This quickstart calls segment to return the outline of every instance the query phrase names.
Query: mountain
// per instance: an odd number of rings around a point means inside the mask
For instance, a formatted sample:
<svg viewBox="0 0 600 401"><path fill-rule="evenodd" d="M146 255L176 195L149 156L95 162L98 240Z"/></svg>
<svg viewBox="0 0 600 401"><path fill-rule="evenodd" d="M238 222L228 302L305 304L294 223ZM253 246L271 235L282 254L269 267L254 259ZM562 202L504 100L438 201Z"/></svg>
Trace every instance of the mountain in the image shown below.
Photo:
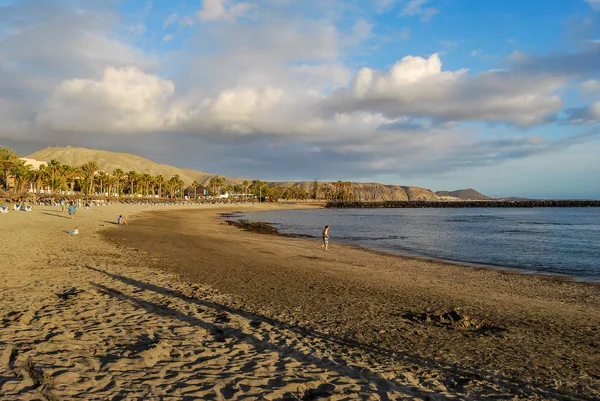
<svg viewBox="0 0 600 401"><path fill-rule="evenodd" d="M72 147L65 147L61 148L48 148L40 150L26 157L28 158L48 162L51 160L56 160L63 164L78 166L92 160L98 163L100 170L105 171L110 173L115 169L119 168L126 173L130 171L135 171L139 173L148 173L154 175L162 175L167 179L175 175L179 175L187 184L197 181L203 185L216 174L212 174L188 169L183 169L163 164L156 163L148 159L135 155L131 154Z"/></svg>
<svg viewBox="0 0 600 401"><path fill-rule="evenodd" d="M197 181L204 185L214 174L179 168L163 164L160 164L136 155L99 150L70 147L61 148L46 148L27 156L26 158L44 162L56 160L64 164L78 166L92 160L98 163L101 171L111 172L118 167L126 173L132 170L140 173L144 172L154 175L162 175L167 179L177 174L188 184ZM391 185L385 185L377 183L351 183L349 191L354 194L357 200L368 201L401 200L439 200L438 196L430 190L418 187ZM269 186L290 187L300 187L310 194L314 181L301 181L299 182L269 182ZM241 179L223 177L228 181L235 183L241 183ZM332 188L335 183L320 182L319 185L329 184Z"/></svg>
<svg viewBox="0 0 600 401"><path fill-rule="evenodd" d="M473 189L469 188L470 189L463 189L452 191L436 191L435 194L440 197L452 197L464 200L487 200L491 198Z"/></svg>

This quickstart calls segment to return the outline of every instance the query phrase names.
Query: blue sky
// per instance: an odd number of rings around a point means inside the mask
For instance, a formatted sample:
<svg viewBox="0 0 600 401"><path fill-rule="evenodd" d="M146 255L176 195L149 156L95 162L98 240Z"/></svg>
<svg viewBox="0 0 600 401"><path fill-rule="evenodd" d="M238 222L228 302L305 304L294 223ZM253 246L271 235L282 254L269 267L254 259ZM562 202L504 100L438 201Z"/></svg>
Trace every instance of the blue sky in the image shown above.
<svg viewBox="0 0 600 401"><path fill-rule="evenodd" d="M600 198L600 55L600 0L530 1L428 0L259 0L131 1L103 0L0 1L0 144L26 154L48 145L93 147L138 154L159 162L235 177L275 180L346 180L420 186L438 190L472 187L492 196L519 196L557 198Z"/></svg>

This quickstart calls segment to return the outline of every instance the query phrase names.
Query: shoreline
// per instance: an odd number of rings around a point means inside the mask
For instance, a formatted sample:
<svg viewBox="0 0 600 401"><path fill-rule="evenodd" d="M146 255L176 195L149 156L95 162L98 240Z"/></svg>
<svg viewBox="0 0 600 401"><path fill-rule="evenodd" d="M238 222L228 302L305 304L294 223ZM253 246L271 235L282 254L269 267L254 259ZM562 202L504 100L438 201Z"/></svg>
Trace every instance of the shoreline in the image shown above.
<svg viewBox="0 0 600 401"><path fill-rule="evenodd" d="M528 275L484 268L474 268L385 254L338 244L326 254L311 240L274 236L256 235L226 224L214 213L190 211L148 216L136 233L112 232L107 234L111 242L134 245L160 261L153 265L164 271L176 272L184 281L210 285L222 293L236 295L236 307L322 333L328 333L371 347L383 347L398 355L412 349L419 360L471 368L523 380L533 387L550 384L557 376L567 383L572 374L564 363L575 357L592 377L596 368L586 345L572 346L579 340L593 345L597 340L591 322L600 321L600 287L596 284L569 281L550 276ZM459 325L486 321L483 332L448 328L443 316L450 316L457 310ZM144 245L158 240L157 232L162 233L160 250ZM600 394L600 383L592 379L593 394ZM179 233L178 244L163 240L173 236ZM182 249L193 250L189 255ZM519 354L513 349L518 344Z"/></svg>
<svg viewBox="0 0 600 401"><path fill-rule="evenodd" d="M340 242L337 243L350 247L368 252L372 252L379 255L389 255L421 261L428 261L452 265L478 269L488 269L512 274L542 276L555 279L587 284L600 285L600 277L590 276L579 276L539 270L530 270L520 267L489 264L458 260L446 259L420 254L416 252L406 251L397 251L390 249L377 249L350 242ZM318 237L314 236L280 233L272 222L258 221L238 220L256 224L269 225L276 231L272 233L267 233L239 227L238 228L246 231L264 235L279 235L285 237L314 240L318 243ZM246 213L242 211L237 212L225 213L218 217L225 219L233 216L237 213Z"/></svg>

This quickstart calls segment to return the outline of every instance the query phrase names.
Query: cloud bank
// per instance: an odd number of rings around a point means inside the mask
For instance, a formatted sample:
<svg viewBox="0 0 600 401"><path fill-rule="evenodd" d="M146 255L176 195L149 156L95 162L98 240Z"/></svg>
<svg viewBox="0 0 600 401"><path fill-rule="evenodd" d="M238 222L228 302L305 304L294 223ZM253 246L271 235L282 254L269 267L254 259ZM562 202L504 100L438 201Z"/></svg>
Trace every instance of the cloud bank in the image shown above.
<svg viewBox="0 0 600 401"><path fill-rule="evenodd" d="M144 145L174 143L164 138L178 138L208 149L225 149L242 167L279 166L290 162L290 173L296 165L315 173L322 169L355 177L377 174L421 175L484 166L563 149L570 144L527 131L561 122L596 124L600 119L600 104L595 96L600 68L600 46L592 43L573 52L542 55L515 53L503 60L502 68L470 70L468 65L447 69L440 54L400 54L385 67L372 65L369 57L354 57L369 51L378 39L377 28L365 10L355 9L336 1L308 1L306 10L282 0L256 3L220 0L203 0L196 10L168 10L158 21L159 34L153 39L142 20L125 25L111 2L89 1L72 8L58 2L23 2L2 6L0 21L4 28L0 41L0 139L41 141L59 138L110 145L149 138ZM397 1L381 0L373 4L370 13L391 13L403 21L414 17L419 25L444 11L424 0ZM575 86L585 93L590 104L577 107L565 107L565 93ZM399 41L409 41L412 35L399 35ZM500 135L485 134L490 126Z"/></svg>

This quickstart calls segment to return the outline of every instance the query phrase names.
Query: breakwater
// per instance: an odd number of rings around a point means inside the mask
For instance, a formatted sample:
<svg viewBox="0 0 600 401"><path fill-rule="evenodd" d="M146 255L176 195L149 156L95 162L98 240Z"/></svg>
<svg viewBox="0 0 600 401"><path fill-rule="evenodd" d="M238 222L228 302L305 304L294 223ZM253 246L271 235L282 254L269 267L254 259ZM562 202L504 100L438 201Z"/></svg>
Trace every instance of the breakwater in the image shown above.
<svg viewBox="0 0 600 401"><path fill-rule="evenodd" d="M600 207L600 200L524 200L512 201L492 200L490 201L392 201L370 202L327 202L326 207L329 208L479 208L483 207L488 208L527 208L550 207Z"/></svg>

